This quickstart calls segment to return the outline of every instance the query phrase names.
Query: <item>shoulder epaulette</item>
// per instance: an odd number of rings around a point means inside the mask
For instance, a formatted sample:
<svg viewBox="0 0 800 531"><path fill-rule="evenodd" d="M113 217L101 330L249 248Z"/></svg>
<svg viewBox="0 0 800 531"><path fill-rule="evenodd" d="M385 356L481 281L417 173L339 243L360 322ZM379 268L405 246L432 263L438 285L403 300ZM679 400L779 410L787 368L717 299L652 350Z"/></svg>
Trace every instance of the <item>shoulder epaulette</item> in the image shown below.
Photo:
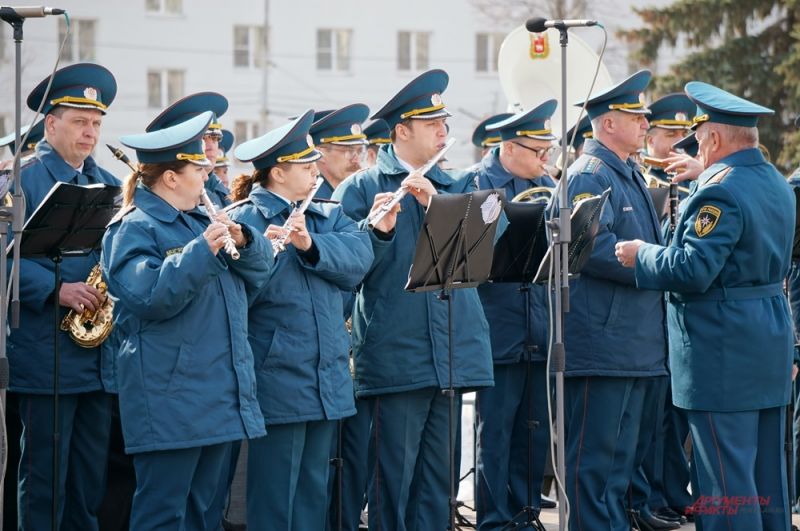
<svg viewBox="0 0 800 531"><path fill-rule="evenodd" d="M251 202L251 199L248 197L245 198L240 200L232 203L223 208L222 210L226 212L238 206Z"/></svg>
<svg viewBox="0 0 800 531"><path fill-rule="evenodd" d="M730 166L723 169L716 173L708 180L703 185L708 185L717 184L721 183L725 177L729 174L732 169Z"/></svg>
<svg viewBox="0 0 800 531"><path fill-rule="evenodd" d="M109 222L106 227L109 227L114 224L120 221L127 215L136 209L136 206L133 204L127 206L120 209Z"/></svg>
<svg viewBox="0 0 800 531"><path fill-rule="evenodd" d="M581 170L581 173L590 173L594 174L598 171L600 167L602 162L600 158L590 156L585 164Z"/></svg>
<svg viewBox="0 0 800 531"><path fill-rule="evenodd" d="M29 156L22 158L20 162L20 171L21 171L34 163L39 160L34 156L36 155L29 155Z"/></svg>

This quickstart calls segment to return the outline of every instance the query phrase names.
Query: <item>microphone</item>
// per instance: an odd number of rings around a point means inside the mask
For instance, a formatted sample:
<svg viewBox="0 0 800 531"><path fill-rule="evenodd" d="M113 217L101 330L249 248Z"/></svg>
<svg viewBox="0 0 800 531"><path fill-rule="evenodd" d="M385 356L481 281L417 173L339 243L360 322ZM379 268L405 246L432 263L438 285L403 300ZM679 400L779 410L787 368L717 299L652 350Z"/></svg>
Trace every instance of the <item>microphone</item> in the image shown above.
<svg viewBox="0 0 800 531"><path fill-rule="evenodd" d="M65 9L39 6L16 7L8 6L0 6L0 17L4 20L14 19L37 18L43 17L49 15L60 15L65 13Z"/></svg>
<svg viewBox="0 0 800 531"><path fill-rule="evenodd" d="M532 33L542 33L548 28L554 28L560 30L564 30L571 27L585 27L598 25L597 20L582 20L578 19L574 20L550 20L540 17L537 17L527 20L526 25L527 30Z"/></svg>

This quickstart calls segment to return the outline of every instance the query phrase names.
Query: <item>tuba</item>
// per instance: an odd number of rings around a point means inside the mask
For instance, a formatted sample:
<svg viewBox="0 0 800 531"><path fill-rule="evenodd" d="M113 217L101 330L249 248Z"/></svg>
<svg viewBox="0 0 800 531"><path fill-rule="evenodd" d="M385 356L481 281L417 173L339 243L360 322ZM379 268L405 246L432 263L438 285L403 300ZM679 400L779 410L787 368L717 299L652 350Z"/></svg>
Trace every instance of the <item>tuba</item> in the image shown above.
<svg viewBox="0 0 800 531"><path fill-rule="evenodd" d="M520 26L507 35L501 46L498 57L498 76L511 111L529 110L549 98L561 99L561 59L559 47L559 32L555 29L549 29L545 32L536 34L529 33L524 26ZM589 92L599 57L591 47L574 33L570 31L570 45L567 49L567 59L570 70L567 91L567 102L560 102L561 106L569 102L583 100L589 96ZM560 110L551 118L551 128L558 137L576 122L581 111L580 107L567 106L567 125L562 127ZM605 65L601 64L598 73L594 92L612 86L613 81Z"/></svg>
<svg viewBox="0 0 800 531"><path fill-rule="evenodd" d="M99 346L109 335L112 329L113 319L113 302L107 292L107 286L103 279L99 262L92 268L85 283L91 285L107 297L97 311L84 310L81 314L71 309L63 319L60 326L61 330L69 333L70 337L80 346L86 348L93 348Z"/></svg>
<svg viewBox="0 0 800 531"><path fill-rule="evenodd" d="M528 189L516 195L512 200L512 202L523 203L530 203L537 204L542 203L546 204L550 201L554 193L555 188L543 186L536 186Z"/></svg>

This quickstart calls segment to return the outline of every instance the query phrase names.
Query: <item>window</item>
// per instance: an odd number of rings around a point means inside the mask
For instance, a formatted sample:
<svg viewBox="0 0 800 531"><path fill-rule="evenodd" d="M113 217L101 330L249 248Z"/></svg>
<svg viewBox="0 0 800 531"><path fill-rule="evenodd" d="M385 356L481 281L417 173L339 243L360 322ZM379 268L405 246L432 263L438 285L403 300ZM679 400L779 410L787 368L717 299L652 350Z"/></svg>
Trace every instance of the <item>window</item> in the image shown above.
<svg viewBox="0 0 800 531"><path fill-rule="evenodd" d="M475 68L477 72L497 72L497 62L501 45L506 36L502 33L476 33L476 40Z"/></svg>
<svg viewBox="0 0 800 531"><path fill-rule="evenodd" d="M146 6L146 10L148 13L171 14L182 14L182 0L145 0Z"/></svg>
<svg viewBox="0 0 800 531"><path fill-rule="evenodd" d="M184 78L185 72L181 70L150 70L147 75L148 106L152 108L163 108L173 103L179 99L184 95Z"/></svg>
<svg viewBox="0 0 800 531"><path fill-rule="evenodd" d="M71 24L71 32L64 46L63 59L68 62L93 61L96 59L95 46L96 20L72 19ZM58 23L58 41L59 45L63 40L66 33L66 23L63 18L59 18Z"/></svg>
<svg viewBox="0 0 800 531"><path fill-rule="evenodd" d="M264 66L267 46L266 35L263 26L240 26L238 25L234 27L234 43L233 54L234 66L239 67L260 68Z"/></svg>
<svg viewBox="0 0 800 531"><path fill-rule="evenodd" d="M317 29L317 70L350 71L351 51L352 30L334 29Z"/></svg>
<svg viewBox="0 0 800 531"><path fill-rule="evenodd" d="M259 126L258 122L252 121L234 121L234 129L233 131L237 144L259 136Z"/></svg>
<svg viewBox="0 0 800 531"><path fill-rule="evenodd" d="M397 64L398 70L405 71L415 70L420 71L428 69L429 61L429 49L430 33L426 32L420 32L398 31L398 47Z"/></svg>

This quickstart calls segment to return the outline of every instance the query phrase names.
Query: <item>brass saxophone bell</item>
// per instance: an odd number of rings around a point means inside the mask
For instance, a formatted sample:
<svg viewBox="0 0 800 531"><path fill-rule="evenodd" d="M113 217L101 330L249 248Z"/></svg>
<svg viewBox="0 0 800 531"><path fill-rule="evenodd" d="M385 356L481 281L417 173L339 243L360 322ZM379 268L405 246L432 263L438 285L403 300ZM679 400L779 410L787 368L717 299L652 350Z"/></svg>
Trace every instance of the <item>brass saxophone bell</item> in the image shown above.
<svg viewBox="0 0 800 531"><path fill-rule="evenodd" d="M113 322L113 302L107 293L107 285L103 279L100 264L95 264L90 273L85 283L92 286L104 295L105 299L100 308L95 311L85 310L79 313L71 309L62 320L60 327L62 331L68 332L73 341L80 346L86 348L93 348L99 346L111 333Z"/></svg>

